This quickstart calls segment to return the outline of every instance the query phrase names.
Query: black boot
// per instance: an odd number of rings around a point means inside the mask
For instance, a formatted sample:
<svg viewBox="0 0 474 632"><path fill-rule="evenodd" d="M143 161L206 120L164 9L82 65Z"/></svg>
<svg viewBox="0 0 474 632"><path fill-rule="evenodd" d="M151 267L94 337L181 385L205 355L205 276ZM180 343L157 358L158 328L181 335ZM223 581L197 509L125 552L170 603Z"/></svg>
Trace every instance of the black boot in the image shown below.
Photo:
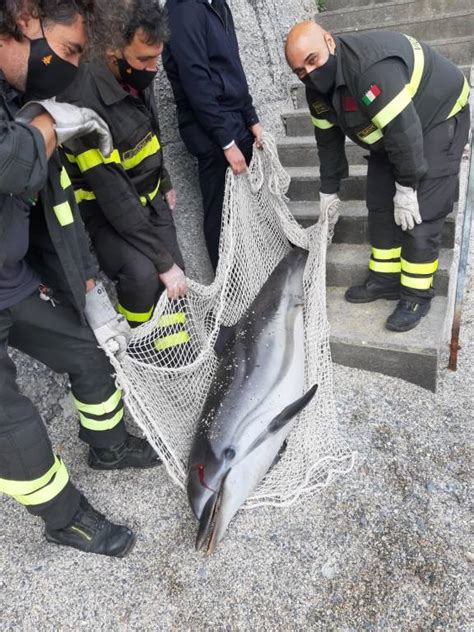
<svg viewBox="0 0 474 632"><path fill-rule="evenodd" d="M418 325L422 317L423 317L430 311L431 302L421 303L413 301L402 300L399 301L399 302L395 310L388 318L386 322L386 328L392 331L403 332L413 329Z"/></svg>
<svg viewBox="0 0 474 632"><path fill-rule="evenodd" d="M129 434L126 440L120 445L109 448L104 448L90 447L88 459L88 463L91 468L99 470L115 470L129 468L147 469L161 464L161 460L150 445L145 439L138 438Z"/></svg>
<svg viewBox="0 0 474 632"><path fill-rule="evenodd" d="M133 533L128 527L114 524L93 508L83 495L80 501L80 507L67 527L57 530L46 527L45 536L49 542L72 547L86 552L118 557L123 557L129 552L135 541L135 537Z"/></svg>
<svg viewBox="0 0 474 632"><path fill-rule="evenodd" d="M346 301L354 303L365 303L374 301L378 299L398 300L400 297L400 288L398 280L396 284L389 284L385 281L380 280L369 277L363 285L353 286L348 289L345 294Z"/></svg>

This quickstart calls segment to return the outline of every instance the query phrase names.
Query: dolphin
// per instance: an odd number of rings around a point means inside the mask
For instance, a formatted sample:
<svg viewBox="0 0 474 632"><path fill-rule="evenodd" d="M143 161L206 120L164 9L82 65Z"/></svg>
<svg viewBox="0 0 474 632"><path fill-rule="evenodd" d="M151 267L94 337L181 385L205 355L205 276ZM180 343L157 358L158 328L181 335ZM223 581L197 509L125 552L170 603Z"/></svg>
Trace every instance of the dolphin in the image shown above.
<svg viewBox="0 0 474 632"><path fill-rule="evenodd" d="M232 518L279 457L297 415L312 399L317 389L317 384L304 394L303 276L308 252L294 247L274 270L246 312L234 328L221 328L215 349L218 357L218 365L200 416L190 452L187 479L187 494L192 509L199 523L195 549L212 553L224 534Z"/></svg>

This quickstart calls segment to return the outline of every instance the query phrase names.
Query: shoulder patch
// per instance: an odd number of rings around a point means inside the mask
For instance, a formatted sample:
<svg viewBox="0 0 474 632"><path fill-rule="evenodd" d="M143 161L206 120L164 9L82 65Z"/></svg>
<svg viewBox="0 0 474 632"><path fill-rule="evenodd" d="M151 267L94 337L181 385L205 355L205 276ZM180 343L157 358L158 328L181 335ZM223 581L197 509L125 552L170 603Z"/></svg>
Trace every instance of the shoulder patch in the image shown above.
<svg viewBox="0 0 474 632"><path fill-rule="evenodd" d="M361 100L362 102L365 106L369 106L382 92L380 88L377 84L372 84L369 89L363 96Z"/></svg>
<svg viewBox="0 0 474 632"><path fill-rule="evenodd" d="M312 101L311 105L315 112L315 113L319 115L324 113L330 111L331 109L325 102L320 100L317 100L313 102Z"/></svg>

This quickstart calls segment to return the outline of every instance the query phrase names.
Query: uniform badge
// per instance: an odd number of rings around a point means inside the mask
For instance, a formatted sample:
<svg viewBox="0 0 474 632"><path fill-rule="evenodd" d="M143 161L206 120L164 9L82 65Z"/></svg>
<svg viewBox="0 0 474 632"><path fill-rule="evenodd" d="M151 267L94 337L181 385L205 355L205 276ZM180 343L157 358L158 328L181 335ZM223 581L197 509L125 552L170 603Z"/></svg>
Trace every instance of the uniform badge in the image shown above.
<svg viewBox="0 0 474 632"><path fill-rule="evenodd" d="M346 112L354 112L358 110L358 105L356 100L355 97L348 95L350 96L343 96L342 101L343 106L343 110Z"/></svg>
<svg viewBox="0 0 474 632"><path fill-rule="evenodd" d="M372 84L368 91L365 93L361 100L362 102L365 106L369 106L382 92L378 85L376 84Z"/></svg>

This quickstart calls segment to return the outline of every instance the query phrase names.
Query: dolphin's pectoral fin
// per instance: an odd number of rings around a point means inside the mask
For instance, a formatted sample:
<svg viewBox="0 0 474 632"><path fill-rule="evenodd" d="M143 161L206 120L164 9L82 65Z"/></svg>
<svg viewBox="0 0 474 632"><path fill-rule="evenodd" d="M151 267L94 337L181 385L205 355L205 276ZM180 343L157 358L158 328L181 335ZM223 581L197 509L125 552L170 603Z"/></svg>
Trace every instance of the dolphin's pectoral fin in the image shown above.
<svg viewBox="0 0 474 632"><path fill-rule="evenodd" d="M312 399L317 391L318 385L315 384L300 398L290 404L277 416L273 419L268 428L268 432L275 433L279 431L287 423L306 407Z"/></svg>
<svg viewBox="0 0 474 632"><path fill-rule="evenodd" d="M291 403L276 416L272 420L266 430L262 432L252 444L246 452L247 455L262 444L268 436L270 434L275 434L280 430L300 412L301 412L311 400L317 391L318 385L315 384L300 398Z"/></svg>
<svg viewBox="0 0 474 632"><path fill-rule="evenodd" d="M236 332L236 326L229 327L222 325L220 328L214 347L214 351L218 357L222 356L228 344L235 338Z"/></svg>

